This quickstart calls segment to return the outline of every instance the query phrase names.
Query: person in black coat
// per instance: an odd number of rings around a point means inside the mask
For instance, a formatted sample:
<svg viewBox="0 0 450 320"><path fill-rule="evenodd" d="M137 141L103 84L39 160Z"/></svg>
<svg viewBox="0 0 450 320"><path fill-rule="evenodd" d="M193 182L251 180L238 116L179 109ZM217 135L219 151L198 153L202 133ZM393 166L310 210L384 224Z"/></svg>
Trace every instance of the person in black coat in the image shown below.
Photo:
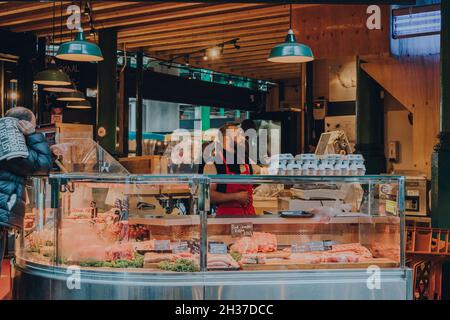
<svg viewBox="0 0 450 320"><path fill-rule="evenodd" d="M20 229L23 227L26 199L25 182L28 177L39 172L46 173L51 169L53 161L52 155L44 136L40 133L35 133L36 119L34 115L29 109L22 107L16 107L9 110L6 114L7 117L18 118L18 129L24 134L29 154L27 158L17 158L0 161L0 271L6 244L7 230L11 228Z"/></svg>

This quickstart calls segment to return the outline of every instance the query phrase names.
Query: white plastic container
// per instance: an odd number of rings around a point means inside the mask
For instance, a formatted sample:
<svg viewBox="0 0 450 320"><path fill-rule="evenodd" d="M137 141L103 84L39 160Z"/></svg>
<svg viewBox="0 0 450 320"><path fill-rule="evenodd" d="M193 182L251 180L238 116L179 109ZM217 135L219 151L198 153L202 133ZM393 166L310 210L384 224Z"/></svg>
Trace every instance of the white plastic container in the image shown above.
<svg viewBox="0 0 450 320"><path fill-rule="evenodd" d="M302 171L303 175L310 176L315 176L317 175L318 167L318 160L315 154L303 154L301 155L302 165Z"/></svg>
<svg viewBox="0 0 450 320"><path fill-rule="evenodd" d="M349 175L349 161L345 155L339 155L339 156L336 161L335 166L335 171L336 175L346 176Z"/></svg>
<svg viewBox="0 0 450 320"><path fill-rule="evenodd" d="M365 175L366 169L364 163L364 159L362 155L360 154L351 154L353 155L348 155L349 165L349 175L358 176L360 176Z"/></svg>
<svg viewBox="0 0 450 320"><path fill-rule="evenodd" d="M335 159L335 155L325 155L320 159L319 170L320 174L319 175L327 176L331 176L334 175L334 169Z"/></svg>

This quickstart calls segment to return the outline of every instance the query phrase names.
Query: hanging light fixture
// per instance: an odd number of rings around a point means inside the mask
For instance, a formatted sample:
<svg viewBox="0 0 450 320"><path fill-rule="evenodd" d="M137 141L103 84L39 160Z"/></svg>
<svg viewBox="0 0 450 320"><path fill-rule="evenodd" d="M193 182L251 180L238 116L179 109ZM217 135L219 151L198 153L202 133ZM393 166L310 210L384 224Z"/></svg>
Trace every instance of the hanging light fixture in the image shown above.
<svg viewBox="0 0 450 320"><path fill-rule="evenodd" d="M66 107L70 109L91 109L91 105L89 101L85 100L81 101L72 101L67 103Z"/></svg>
<svg viewBox="0 0 450 320"><path fill-rule="evenodd" d="M76 101L84 101L85 99L85 97L83 93L79 91L77 91L73 92L59 93L57 99L59 101L69 101L67 102Z"/></svg>
<svg viewBox="0 0 450 320"><path fill-rule="evenodd" d="M290 28L286 37L284 43L275 46L272 49L269 56L268 61L272 62L285 63L302 63L312 61L314 60L314 57L311 48L305 44L297 43L294 33L292 29L292 3L290 6Z"/></svg>
<svg viewBox="0 0 450 320"><path fill-rule="evenodd" d="M35 75L34 79L34 83L39 85L56 86L63 86L70 85L71 81L68 75L58 68L53 58L49 67L45 70L39 72ZM54 32L55 24L55 1L53 7L53 31L52 40L54 43L55 30Z"/></svg>
<svg viewBox="0 0 450 320"><path fill-rule="evenodd" d="M87 41L85 37L84 33L81 27L77 33L76 33L74 41L65 42L60 46L56 55L58 59L73 61L82 62L96 62L104 60L100 49L97 44Z"/></svg>
<svg viewBox="0 0 450 320"><path fill-rule="evenodd" d="M72 83L71 85L63 86L52 86L44 87L42 90L47 92L60 93L76 92L77 91L75 87L74 87Z"/></svg>
<svg viewBox="0 0 450 320"><path fill-rule="evenodd" d="M81 62L96 62L104 60L101 50L97 44L92 42L87 41L83 30L80 22L80 25L73 41L66 42L61 44L56 55L58 59ZM92 12L91 9L88 13L89 17L89 22L92 28L94 28L93 22L91 16ZM80 0L80 8L82 7Z"/></svg>
<svg viewBox="0 0 450 320"><path fill-rule="evenodd" d="M39 85L56 86L63 86L70 85L71 81L68 75L58 68L53 61L47 69L37 73L34 79L34 83Z"/></svg>

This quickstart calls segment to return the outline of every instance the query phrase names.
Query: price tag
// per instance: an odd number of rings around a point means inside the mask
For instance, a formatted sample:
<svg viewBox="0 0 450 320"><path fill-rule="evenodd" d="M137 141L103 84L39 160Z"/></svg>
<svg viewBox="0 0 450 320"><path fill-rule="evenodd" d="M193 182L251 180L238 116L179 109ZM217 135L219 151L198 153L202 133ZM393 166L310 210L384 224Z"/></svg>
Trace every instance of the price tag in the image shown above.
<svg viewBox="0 0 450 320"><path fill-rule="evenodd" d="M210 242L209 245L209 253L214 254L227 254L228 250L227 251L227 246L225 243L221 242Z"/></svg>
<svg viewBox="0 0 450 320"><path fill-rule="evenodd" d="M193 239L189 241L188 245L192 254L200 254L200 243L199 239Z"/></svg>
<svg viewBox="0 0 450 320"><path fill-rule="evenodd" d="M386 209L385 207L386 212L396 215L397 215L397 202L392 200L386 200Z"/></svg>
<svg viewBox="0 0 450 320"><path fill-rule="evenodd" d="M233 237L237 237L252 236L253 232L253 224L251 223L238 223L236 224L231 224L231 236Z"/></svg>
<svg viewBox="0 0 450 320"><path fill-rule="evenodd" d="M170 251L170 240L155 240L154 243L154 250L157 251Z"/></svg>
<svg viewBox="0 0 450 320"><path fill-rule="evenodd" d="M300 253L309 252L309 246L307 244L297 243L292 243L291 246L291 253Z"/></svg>
<svg viewBox="0 0 450 320"><path fill-rule="evenodd" d="M172 244L172 252L174 253L178 253L185 252L189 251L189 247L187 242L185 241L180 241L182 242L177 242Z"/></svg>

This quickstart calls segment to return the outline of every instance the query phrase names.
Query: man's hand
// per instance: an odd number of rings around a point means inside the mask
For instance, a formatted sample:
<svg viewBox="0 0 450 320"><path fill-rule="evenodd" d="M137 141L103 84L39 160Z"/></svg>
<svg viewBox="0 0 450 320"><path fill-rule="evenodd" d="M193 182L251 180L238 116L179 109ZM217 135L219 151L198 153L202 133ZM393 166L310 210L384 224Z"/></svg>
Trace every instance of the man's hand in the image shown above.
<svg viewBox="0 0 450 320"><path fill-rule="evenodd" d="M35 127L31 122L24 120L19 120L18 123L18 128L22 133L25 136L31 135L31 134L35 133Z"/></svg>
<svg viewBox="0 0 450 320"><path fill-rule="evenodd" d="M248 193L249 192L243 191L235 194L236 200L237 201L242 205L248 205L250 202L250 197Z"/></svg>

